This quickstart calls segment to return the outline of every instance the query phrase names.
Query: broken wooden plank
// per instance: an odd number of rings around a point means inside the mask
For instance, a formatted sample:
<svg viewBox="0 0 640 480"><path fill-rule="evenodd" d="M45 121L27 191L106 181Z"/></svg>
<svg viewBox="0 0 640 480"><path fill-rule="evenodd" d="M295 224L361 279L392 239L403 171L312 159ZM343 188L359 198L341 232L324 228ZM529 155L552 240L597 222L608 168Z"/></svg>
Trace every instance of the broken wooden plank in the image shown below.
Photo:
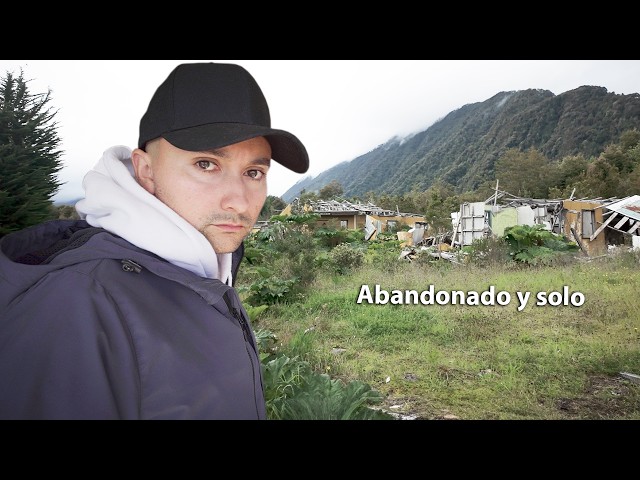
<svg viewBox="0 0 640 480"><path fill-rule="evenodd" d="M580 249L583 253L588 255L588 253L585 248L575 230L574 227L571 227L570 229Z"/></svg>
<svg viewBox="0 0 640 480"><path fill-rule="evenodd" d="M617 230L619 230L622 226L628 219L628 217L624 216L623 217L613 228Z"/></svg>
<svg viewBox="0 0 640 480"><path fill-rule="evenodd" d="M634 225L629 229L627 233L631 234L637 229L640 227L640 221L636 221Z"/></svg>
<svg viewBox="0 0 640 480"><path fill-rule="evenodd" d="M593 241L609 223L611 223L613 219L617 216L617 213L615 213L609 217L591 236L588 240Z"/></svg>
<svg viewBox="0 0 640 480"><path fill-rule="evenodd" d="M625 378L633 382L633 383L640 384L640 375L638 375L626 372L620 372L620 375Z"/></svg>

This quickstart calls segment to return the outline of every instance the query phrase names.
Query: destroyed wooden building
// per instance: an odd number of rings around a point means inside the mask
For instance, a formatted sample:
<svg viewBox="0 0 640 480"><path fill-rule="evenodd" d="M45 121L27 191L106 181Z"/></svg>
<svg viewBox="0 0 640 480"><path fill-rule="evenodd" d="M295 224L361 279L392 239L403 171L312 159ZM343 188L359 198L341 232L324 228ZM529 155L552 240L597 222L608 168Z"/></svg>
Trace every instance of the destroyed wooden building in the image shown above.
<svg viewBox="0 0 640 480"><path fill-rule="evenodd" d="M640 220L640 196L636 195L620 199L616 198L602 199L564 199L552 200L516 197L506 192L497 191L484 202L462 203L458 212L452 213L453 245L464 246L469 245L476 239L491 235L503 236L506 228L515 225L543 225L545 229L563 236L576 243L586 255L593 256L605 254L610 245L628 245L635 248L639 248Z"/></svg>
<svg viewBox="0 0 640 480"><path fill-rule="evenodd" d="M378 233L393 231L404 226L413 227L416 223L425 223L425 217L417 214L400 212L381 208L369 202L363 203L333 200L322 200L318 201L311 201L302 207L305 212L317 214L321 217L317 221L318 226L337 229L364 230L366 240L374 240ZM294 208L300 208L296 199L282 211L282 215L290 215Z"/></svg>

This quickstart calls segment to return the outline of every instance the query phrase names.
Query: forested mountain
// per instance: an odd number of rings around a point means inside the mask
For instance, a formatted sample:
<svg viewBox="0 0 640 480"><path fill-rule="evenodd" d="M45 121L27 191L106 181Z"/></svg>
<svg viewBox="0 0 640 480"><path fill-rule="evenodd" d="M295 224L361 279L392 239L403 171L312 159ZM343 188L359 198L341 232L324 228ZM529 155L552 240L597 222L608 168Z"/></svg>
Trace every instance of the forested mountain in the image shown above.
<svg viewBox="0 0 640 480"><path fill-rule="evenodd" d="M617 142L624 131L640 128L640 93L626 95L611 93L604 87L582 86L558 95L546 90L532 89L499 93L483 102L466 105L452 112L425 130L407 138L394 138L365 154L331 168L313 178L306 178L297 183L281 196L283 200L290 201L303 191L316 192L335 179L344 187L344 197L362 196L369 192L399 195L414 189L426 190L438 179L455 186L458 193L471 191L492 178L496 161L509 149L525 150L535 148L550 160L558 162L566 156L581 155L587 158L595 157L602 153L607 145Z"/></svg>

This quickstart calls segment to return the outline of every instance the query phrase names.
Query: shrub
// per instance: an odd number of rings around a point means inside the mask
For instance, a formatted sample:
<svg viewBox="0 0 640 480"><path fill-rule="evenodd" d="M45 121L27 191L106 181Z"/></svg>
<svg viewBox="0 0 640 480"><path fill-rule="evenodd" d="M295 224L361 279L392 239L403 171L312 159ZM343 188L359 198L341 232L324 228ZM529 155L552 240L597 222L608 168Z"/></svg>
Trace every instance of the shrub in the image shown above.
<svg viewBox="0 0 640 480"><path fill-rule="evenodd" d="M312 230L302 220L309 221L314 218L307 216L294 216L294 221L275 221L268 227L248 237L245 241L245 265L240 271L236 283L240 291L250 291L251 294L247 300L251 305L272 304L281 301L290 301L303 297L310 284L315 280L319 267L316 259L320 250L314 239Z"/></svg>
<svg viewBox="0 0 640 480"><path fill-rule="evenodd" d="M399 260L401 248L400 246L401 242L396 239L398 238L391 236L385 238L379 234L376 240L368 242L365 257L366 262L375 266L381 270L388 273L396 272L404 263Z"/></svg>
<svg viewBox="0 0 640 480"><path fill-rule="evenodd" d="M337 273L341 275L345 274L361 266L364 261L364 253L360 250L346 243L343 243L338 245L329 252L329 266Z"/></svg>
<svg viewBox="0 0 640 480"><path fill-rule="evenodd" d="M292 394L283 403L272 402L279 407L277 410L281 420L391 420L392 416L384 412L370 408L370 405L379 403L384 399L380 393L371 389L368 384L358 381L352 381L347 384L338 379L331 379L327 374L311 374L304 377L304 381L295 386L292 390Z"/></svg>
<svg viewBox="0 0 640 480"><path fill-rule="evenodd" d="M269 305L280 302L290 300L292 296L292 287L298 282L297 278L282 279L275 277L263 278L252 283L247 287L238 287L239 292L244 292L248 290L249 294L246 299L247 303L252 306Z"/></svg>
<svg viewBox="0 0 640 480"><path fill-rule="evenodd" d="M296 357L291 358L281 354L262 363L265 398L267 410L267 418L273 420L351 420L394 419L391 415L379 410L375 410L369 407L383 401L383 396L365 383L358 381L353 381L346 384L340 380L331 378L327 375L313 372L308 363Z"/></svg>
<svg viewBox="0 0 640 480"><path fill-rule="evenodd" d="M532 265L543 264L552 264L554 260L561 259L567 253L571 253L578 250L578 246L568 240L564 237L553 233L545 229L544 225L537 225L533 226L525 225L517 225L505 229L504 240L509 245L510 254L514 260Z"/></svg>
<svg viewBox="0 0 640 480"><path fill-rule="evenodd" d="M483 237L485 238L475 239L470 246L466 246L462 250L467 256L469 262L479 266L502 265L512 261L509 245L503 237Z"/></svg>

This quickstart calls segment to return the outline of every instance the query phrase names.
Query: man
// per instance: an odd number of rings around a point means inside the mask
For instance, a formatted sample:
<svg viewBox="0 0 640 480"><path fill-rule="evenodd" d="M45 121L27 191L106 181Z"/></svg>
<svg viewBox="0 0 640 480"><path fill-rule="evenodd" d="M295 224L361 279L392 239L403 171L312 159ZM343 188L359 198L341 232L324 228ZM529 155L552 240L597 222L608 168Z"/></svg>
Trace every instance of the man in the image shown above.
<svg viewBox="0 0 640 480"><path fill-rule="evenodd" d="M85 197L76 207L82 219L51 221L4 237L0 243L0 419L265 419L265 409L260 362L256 343L247 314L232 286L243 252L243 241L256 221L267 195L266 176L272 159L300 174L308 170L308 155L302 143L291 133L271 128L269 110L260 87L246 69L234 64L194 63L178 65L156 91L140 124L139 146L132 151L123 145L109 149L84 179Z"/></svg>

